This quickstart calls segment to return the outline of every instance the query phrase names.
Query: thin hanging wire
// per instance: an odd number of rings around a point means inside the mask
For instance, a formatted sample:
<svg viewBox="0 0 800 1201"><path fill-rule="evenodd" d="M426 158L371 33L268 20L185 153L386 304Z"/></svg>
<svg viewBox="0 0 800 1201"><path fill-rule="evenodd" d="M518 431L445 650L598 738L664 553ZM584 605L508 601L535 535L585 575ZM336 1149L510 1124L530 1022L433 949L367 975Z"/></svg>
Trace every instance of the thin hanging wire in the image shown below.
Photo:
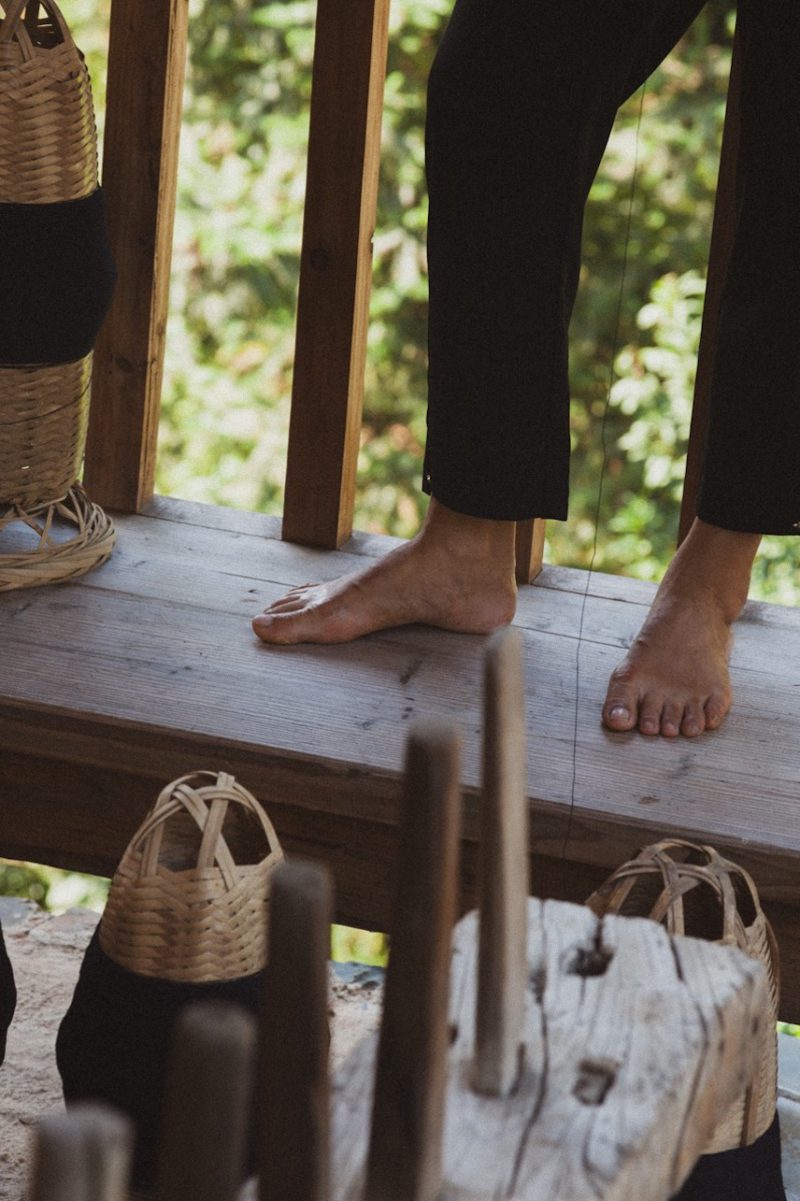
<svg viewBox="0 0 800 1201"><path fill-rule="evenodd" d="M630 237L638 179L640 139L644 103L647 87L646 82L641 89L636 128L634 157L627 213L623 259L617 299L608 381L601 426L601 439L602 459L594 520L593 544L582 597L575 657L575 699L573 720L572 765L570 796L570 807L567 826L562 845L561 860L563 864L566 860L566 852L571 837L576 799L578 734L581 673L580 662L587 601L598 547L599 525L608 455L607 442L607 422L612 392L616 379L616 362L619 351L620 328L626 287Z"/></svg>

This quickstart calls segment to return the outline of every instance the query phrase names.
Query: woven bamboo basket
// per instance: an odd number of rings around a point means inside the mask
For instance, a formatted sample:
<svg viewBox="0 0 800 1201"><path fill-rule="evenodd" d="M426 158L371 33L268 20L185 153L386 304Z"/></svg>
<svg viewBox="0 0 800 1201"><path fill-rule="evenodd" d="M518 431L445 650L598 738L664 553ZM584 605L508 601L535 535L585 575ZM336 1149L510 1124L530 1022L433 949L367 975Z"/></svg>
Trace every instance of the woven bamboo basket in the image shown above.
<svg viewBox="0 0 800 1201"><path fill-rule="evenodd" d="M92 354L76 362L0 367L0 532L53 504L60 508L44 520L51 535L53 523L64 524L61 538L44 538L27 557L14 547L9 555L0 552L0 589L55 582L82 573L106 559L114 545L113 525L100 508L87 502L76 504L69 493L77 481L83 458L88 423ZM84 199L98 187L97 139L90 81L86 65L54 0L0 0L0 75L0 202L16 204L49 204Z"/></svg>
<svg viewBox="0 0 800 1201"><path fill-rule="evenodd" d="M227 773L199 772L182 777L165 787L129 845L114 876L99 935L102 950L124 968L144 976L192 983L228 981L257 973L265 966L267 957L267 917L270 874L284 857L273 826L257 800Z"/></svg>
<svg viewBox="0 0 800 1201"><path fill-rule="evenodd" d="M697 937L739 948L764 964L769 982L773 1021L765 1023L759 1075L719 1122L712 1144L705 1149L706 1155L750 1144L767 1130L775 1117L777 1086L777 1039L775 1030L780 988L779 952L774 933L762 909L756 887L750 875L738 865L720 856L713 847L680 840L666 840L643 849L636 858L619 867L586 902L597 915L614 914L648 917L663 924L671 935Z"/></svg>

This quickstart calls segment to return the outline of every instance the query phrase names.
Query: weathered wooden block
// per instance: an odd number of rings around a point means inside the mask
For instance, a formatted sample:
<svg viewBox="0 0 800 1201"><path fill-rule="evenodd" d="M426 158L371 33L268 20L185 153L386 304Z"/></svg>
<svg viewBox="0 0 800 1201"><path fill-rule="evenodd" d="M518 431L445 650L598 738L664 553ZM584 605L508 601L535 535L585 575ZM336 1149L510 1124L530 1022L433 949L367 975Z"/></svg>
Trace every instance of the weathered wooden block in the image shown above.
<svg viewBox="0 0 800 1201"><path fill-rule="evenodd" d="M455 929L450 987L450 1046L448 1055L441 1201L544 1201L667 1201L679 1188L707 1143L718 1116L749 1080L755 1068L756 1029L770 1014L762 965L734 950L691 939L674 940L654 922L632 918L598 919L585 907L533 899L528 901L527 984L518 1078L509 1096L489 1096L473 1091L473 1072L478 940L478 914L467 915ZM364 1190L364 1167L369 1137L376 1038L360 1044L339 1075L334 1088L332 1197L337 1201L373 1201Z"/></svg>

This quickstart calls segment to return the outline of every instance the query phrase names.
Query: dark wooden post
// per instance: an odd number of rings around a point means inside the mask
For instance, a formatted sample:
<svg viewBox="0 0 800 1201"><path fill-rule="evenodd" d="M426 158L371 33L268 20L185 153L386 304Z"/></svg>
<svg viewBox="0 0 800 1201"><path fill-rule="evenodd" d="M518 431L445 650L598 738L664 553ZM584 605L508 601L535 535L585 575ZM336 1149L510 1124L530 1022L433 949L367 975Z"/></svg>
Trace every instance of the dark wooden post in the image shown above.
<svg viewBox="0 0 800 1201"><path fill-rule="evenodd" d="M138 512L153 494L175 205L179 137L188 30L188 0L112 0L103 173L111 243L118 271L118 283L112 307L96 346L90 424L83 481L95 501L111 509Z"/></svg>
<svg viewBox="0 0 800 1201"><path fill-rule="evenodd" d="M372 1201L435 1201L442 1188L442 1151L448 1034L447 1022L452 929L455 920L460 816L459 739L455 729L442 721L431 721L412 730L407 747L404 801L398 859L399 879L391 927L390 954L376 1072L373 1113L365 1195Z"/></svg>
<svg viewBox="0 0 800 1201"><path fill-rule="evenodd" d="M329 548L338 547L352 531L356 467L361 422L368 313L372 263L371 246L376 208L384 82L386 65L389 0L318 0L311 106L307 180L296 337L295 363L282 536L289 541Z"/></svg>
<svg viewBox="0 0 800 1201"><path fill-rule="evenodd" d="M323 870L307 862L284 863L274 874L270 903L269 960L262 1035L260 1198L264 1201L327 1201L329 1194L329 1074L328 965L332 901L330 880Z"/></svg>
<svg viewBox="0 0 800 1201"><path fill-rule="evenodd" d="M697 367L695 389L679 529L679 545L687 535L696 515L704 449L708 425L714 349L723 288L734 237L736 217L736 172L739 143L741 81L740 44L737 30L734 44L709 257L708 273Z"/></svg>

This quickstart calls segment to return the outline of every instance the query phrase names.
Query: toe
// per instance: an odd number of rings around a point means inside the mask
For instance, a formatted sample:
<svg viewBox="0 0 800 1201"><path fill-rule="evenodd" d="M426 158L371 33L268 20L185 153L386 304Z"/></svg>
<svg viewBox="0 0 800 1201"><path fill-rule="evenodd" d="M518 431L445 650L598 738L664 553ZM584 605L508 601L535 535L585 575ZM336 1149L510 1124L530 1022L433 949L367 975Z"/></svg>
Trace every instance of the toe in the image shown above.
<svg viewBox="0 0 800 1201"><path fill-rule="evenodd" d="M722 693L714 693L707 701L705 707L705 721L706 729L711 730L717 729L722 723L727 713L730 706L730 699Z"/></svg>
<svg viewBox="0 0 800 1201"><path fill-rule="evenodd" d="M681 702L670 699L665 702L661 717L661 734L666 737L677 737L679 733L684 710L684 706Z"/></svg>
<svg viewBox="0 0 800 1201"><path fill-rule="evenodd" d="M685 737L695 737L704 731L706 722L703 703L697 698L693 698L686 703L680 730Z"/></svg>
<svg viewBox="0 0 800 1201"><path fill-rule="evenodd" d="M615 669L611 677L602 713L602 719L605 726L614 731L627 731L633 729L636 724L638 705L638 691L625 666Z"/></svg>
<svg viewBox="0 0 800 1201"><path fill-rule="evenodd" d="M664 698L662 694L649 693L644 696L640 705L637 724L640 733L649 736L658 735L661 730L661 722L664 705Z"/></svg>

